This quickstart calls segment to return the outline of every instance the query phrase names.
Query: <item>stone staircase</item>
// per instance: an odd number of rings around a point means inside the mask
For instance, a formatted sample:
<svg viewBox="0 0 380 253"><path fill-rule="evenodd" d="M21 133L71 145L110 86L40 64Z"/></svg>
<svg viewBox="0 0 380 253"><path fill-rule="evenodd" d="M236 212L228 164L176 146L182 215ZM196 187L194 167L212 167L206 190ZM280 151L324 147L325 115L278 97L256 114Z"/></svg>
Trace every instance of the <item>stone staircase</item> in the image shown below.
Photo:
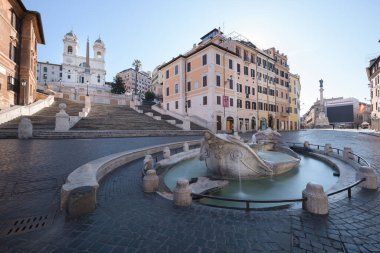
<svg viewBox="0 0 380 253"><path fill-rule="evenodd" d="M77 103L72 101L60 98L55 98L54 103L49 107L47 107L36 113L30 116L25 116L30 119L33 125L33 130L53 130L55 127L55 116L59 111L58 105L61 103L65 103L67 105L66 112L71 116L77 116L80 111L81 113L84 104ZM17 132L19 123L21 119L21 116L15 119L4 123L0 125L0 137L16 131Z"/></svg>
<svg viewBox="0 0 380 253"><path fill-rule="evenodd" d="M85 118L78 122L72 129L73 131L78 130L181 130L181 129L169 123L164 120L157 120L142 113L139 113L129 107L123 106L99 105L92 105L91 111L89 115Z"/></svg>
<svg viewBox="0 0 380 253"><path fill-rule="evenodd" d="M175 121L175 124L182 124L182 121L179 120L172 117L168 115L163 115L151 109L151 105L140 105L142 106L138 106L138 109L143 111L144 114L148 113L152 113L154 117L155 116L160 116L162 121L173 120ZM206 130L206 129L192 122L191 121L190 126L191 130Z"/></svg>

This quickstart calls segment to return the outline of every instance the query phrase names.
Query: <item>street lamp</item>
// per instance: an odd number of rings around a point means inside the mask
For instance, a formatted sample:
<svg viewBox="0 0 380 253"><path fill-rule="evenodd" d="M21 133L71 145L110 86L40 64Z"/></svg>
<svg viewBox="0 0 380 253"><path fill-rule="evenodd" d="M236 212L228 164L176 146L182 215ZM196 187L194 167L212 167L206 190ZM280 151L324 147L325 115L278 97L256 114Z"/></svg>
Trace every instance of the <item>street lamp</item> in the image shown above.
<svg viewBox="0 0 380 253"><path fill-rule="evenodd" d="M23 92L22 96L23 104L25 105L26 104L25 101L26 96L25 95L26 92L25 91L26 87L25 89L26 85L26 81L23 79L21 82L21 84L23 88Z"/></svg>
<svg viewBox="0 0 380 253"><path fill-rule="evenodd" d="M87 87L87 92L86 96L89 96L88 89L89 85L89 81L86 81Z"/></svg>
<svg viewBox="0 0 380 253"><path fill-rule="evenodd" d="M61 92L61 79L59 79L60 84L59 87L59 92Z"/></svg>

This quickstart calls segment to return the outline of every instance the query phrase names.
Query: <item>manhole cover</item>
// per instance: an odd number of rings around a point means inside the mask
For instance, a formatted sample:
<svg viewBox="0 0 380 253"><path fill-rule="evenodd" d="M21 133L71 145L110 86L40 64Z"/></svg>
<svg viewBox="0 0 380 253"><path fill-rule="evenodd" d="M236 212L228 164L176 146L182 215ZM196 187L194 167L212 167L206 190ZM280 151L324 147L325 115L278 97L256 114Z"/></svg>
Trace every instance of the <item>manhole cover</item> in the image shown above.
<svg viewBox="0 0 380 253"><path fill-rule="evenodd" d="M6 237L16 235L23 233L29 232L45 228L53 223L54 215L52 214L47 214L45 215L41 215L24 218L22 218L16 219L6 223L3 229L1 230L0 237Z"/></svg>

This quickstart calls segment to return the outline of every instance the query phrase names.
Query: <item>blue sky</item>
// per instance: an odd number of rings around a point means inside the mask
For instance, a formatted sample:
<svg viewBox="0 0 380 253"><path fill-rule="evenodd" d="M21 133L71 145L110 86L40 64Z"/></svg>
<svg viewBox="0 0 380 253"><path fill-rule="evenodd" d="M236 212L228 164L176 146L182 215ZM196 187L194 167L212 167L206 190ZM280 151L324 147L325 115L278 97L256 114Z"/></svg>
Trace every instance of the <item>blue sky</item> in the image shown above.
<svg viewBox="0 0 380 253"><path fill-rule="evenodd" d="M141 59L143 70L151 71L159 64L189 50L194 43L198 43L200 37L214 28L221 27L226 34L235 31L243 35L261 48L269 48L273 46L288 55L291 72L301 75L302 90L301 94L302 112L305 113L318 96L319 79L323 78L325 86L325 97L354 97L364 102L364 98L369 99L368 81L365 70L369 60L380 54L380 34L378 29L380 8L380 3L376 0L319 0L312 1L290 0L259 0L193 0L189 1L171 0L109 0L105 1L99 0L23 0L28 9L39 11L42 15L46 44L39 46L38 61L62 62L63 45L62 40L65 34L72 29L77 35L80 41L80 54L85 55L85 42L88 35L91 43L100 35L107 47L106 60L107 80L111 80L116 73L131 66L134 59Z"/></svg>

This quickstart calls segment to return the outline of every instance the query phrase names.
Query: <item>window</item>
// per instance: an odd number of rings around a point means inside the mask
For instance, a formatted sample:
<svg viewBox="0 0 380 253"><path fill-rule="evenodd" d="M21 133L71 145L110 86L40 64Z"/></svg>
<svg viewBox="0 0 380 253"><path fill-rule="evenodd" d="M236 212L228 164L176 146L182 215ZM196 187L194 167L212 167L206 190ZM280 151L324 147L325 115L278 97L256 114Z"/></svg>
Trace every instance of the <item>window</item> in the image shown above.
<svg viewBox="0 0 380 253"><path fill-rule="evenodd" d="M179 91L179 85L177 84L175 84L175 93L176 95Z"/></svg>
<svg viewBox="0 0 380 253"><path fill-rule="evenodd" d="M217 105L220 105L221 103L221 97L219 96L217 96Z"/></svg>
<svg viewBox="0 0 380 253"><path fill-rule="evenodd" d="M11 43L10 44L9 58L16 63L18 63L17 51L17 47Z"/></svg>
<svg viewBox="0 0 380 253"><path fill-rule="evenodd" d="M229 88L232 89L233 89L233 80L231 79L229 79Z"/></svg>
<svg viewBox="0 0 380 253"><path fill-rule="evenodd" d="M191 100L188 100L187 103L187 107L190 108L191 108Z"/></svg>
<svg viewBox="0 0 380 253"><path fill-rule="evenodd" d="M101 52L98 51L97 54L97 58L101 58L102 56Z"/></svg>
<svg viewBox="0 0 380 253"><path fill-rule="evenodd" d="M67 49L67 53L70 54L72 54L73 50L72 46L69 45Z"/></svg>
<svg viewBox="0 0 380 253"><path fill-rule="evenodd" d="M258 93L262 93L262 86L258 86Z"/></svg>
<svg viewBox="0 0 380 253"><path fill-rule="evenodd" d="M242 108L242 100L241 99L237 99L237 106L238 108Z"/></svg>
<svg viewBox="0 0 380 253"><path fill-rule="evenodd" d="M166 96L169 96L169 87L167 87L166 90Z"/></svg>
<svg viewBox="0 0 380 253"><path fill-rule="evenodd" d="M44 67L43 70L45 72L47 72L47 67Z"/></svg>
<svg viewBox="0 0 380 253"><path fill-rule="evenodd" d="M167 106L167 110L169 110L169 104L168 102L166 108Z"/></svg>
<svg viewBox="0 0 380 253"><path fill-rule="evenodd" d="M97 80L99 84L100 82L100 75L98 73Z"/></svg>
<svg viewBox="0 0 380 253"><path fill-rule="evenodd" d="M191 91L191 81L188 81L187 84L187 91Z"/></svg>
<svg viewBox="0 0 380 253"><path fill-rule="evenodd" d="M175 68L175 75L179 74L178 73L178 65L176 65Z"/></svg>
<svg viewBox="0 0 380 253"><path fill-rule="evenodd" d="M207 96L203 96L203 105L207 105Z"/></svg>
<svg viewBox="0 0 380 253"><path fill-rule="evenodd" d="M216 86L220 86L221 84L221 77L218 75L216 75Z"/></svg>
<svg viewBox="0 0 380 253"><path fill-rule="evenodd" d="M236 47L236 54L240 56L241 56L240 49L239 47Z"/></svg>
<svg viewBox="0 0 380 253"><path fill-rule="evenodd" d="M60 72L59 77L62 77L62 73L61 74Z"/></svg>
<svg viewBox="0 0 380 253"><path fill-rule="evenodd" d="M252 87L252 95L255 95L255 89L256 88Z"/></svg>
<svg viewBox="0 0 380 253"><path fill-rule="evenodd" d="M220 55L218 54L216 54L216 64L219 65L220 65Z"/></svg>
<svg viewBox="0 0 380 253"><path fill-rule="evenodd" d="M268 104L266 103L264 103L264 110L267 111L268 111Z"/></svg>
<svg viewBox="0 0 380 253"><path fill-rule="evenodd" d="M178 101L175 101L175 109L178 109Z"/></svg>
<svg viewBox="0 0 380 253"><path fill-rule="evenodd" d="M237 71L239 75L240 73L240 64L237 64Z"/></svg>
<svg viewBox="0 0 380 253"><path fill-rule="evenodd" d="M246 101L245 104L245 109L251 109L251 103L248 101Z"/></svg>
<svg viewBox="0 0 380 253"><path fill-rule="evenodd" d="M255 76L255 70L253 69L251 69L251 77L254 78Z"/></svg>
<svg viewBox="0 0 380 253"><path fill-rule="evenodd" d="M256 102L252 102L252 109L255 110L256 110Z"/></svg>
<svg viewBox="0 0 380 253"><path fill-rule="evenodd" d="M258 104L259 110L263 110L263 103L262 102L258 102Z"/></svg>
<svg viewBox="0 0 380 253"><path fill-rule="evenodd" d="M166 79L170 78L169 77L169 70L166 70Z"/></svg>
<svg viewBox="0 0 380 253"><path fill-rule="evenodd" d="M232 107L234 105L233 100L233 98L230 98L230 106Z"/></svg>
<svg viewBox="0 0 380 253"><path fill-rule="evenodd" d="M187 65L187 72L190 72L191 70L191 62L188 62Z"/></svg>
<svg viewBox="0 0 380 253"><path fill-rule="evenodd" d="M206 87L207 85L207 76L203 76L203 87Z"/></svg>
<svg viewBox="0 0 380 253"><path fill-rule="evenodd" d="M206 65L207 63L207 54L206 54L202 56L202 65Z"/></svg>
<svg viewBox="0 0 380 253"><path fill-rule="evenodd" d="M263 94L267 94L267 88L265 87L263 87Z"/></svg>
<svg viewBox="0 0 380 253"><path fill-rule="evenodd" d="M231 69L232 71L233 67L233 62L230 58L229 61L229 69Z"/></svg>
<svg viewBox="0 0 380 253"><path fill-rule="evenodd" d="M242 85L238 83L236 85L236 91L241 93L242 91Z"/></svg>
<svg viewBox="0 0 380 253"><path fill-rule="evenodd" d="M248 67L246 66L244 66L244 75L248 75Z"/></svg>
<svg viewBox="0 0 380 253"><path fill-rule="evenodd" d="M67 78L70 79L71 79L71 75L68 75ZM46 78L45 77L45 79L46 79Z"/></svg>

